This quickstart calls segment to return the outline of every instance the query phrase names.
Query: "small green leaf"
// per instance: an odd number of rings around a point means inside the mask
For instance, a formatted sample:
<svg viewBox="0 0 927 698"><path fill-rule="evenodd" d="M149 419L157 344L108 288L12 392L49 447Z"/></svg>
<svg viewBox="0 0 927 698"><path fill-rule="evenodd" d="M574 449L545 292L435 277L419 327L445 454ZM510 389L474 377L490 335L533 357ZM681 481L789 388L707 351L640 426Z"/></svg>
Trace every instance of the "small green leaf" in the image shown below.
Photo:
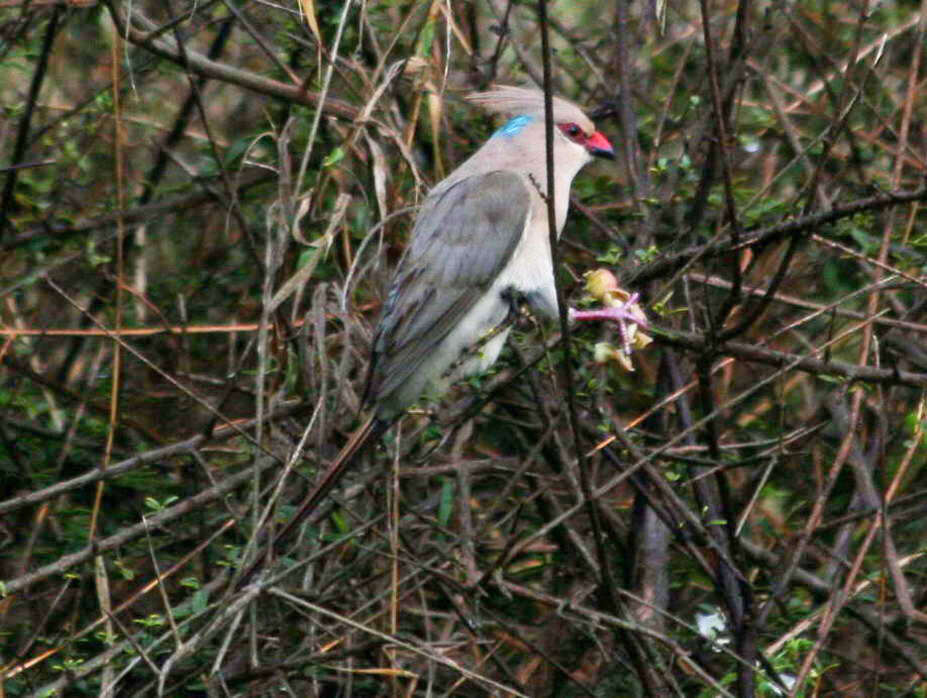
<svg viewBox="0 0 927 698"><path fill-rule="evenodd" d="M194 612L198 614L203 612L208 607L208 594L206 590L200 589L193 594L192 601L192 605Z"/></svg>
<svg viewBox="0 0 927 698"><path fill-rule="evenodd" d="M443 478L441 495L438 513L438 519L442 526L446 526L450 519L453 509L455 485L453 481L449 478Z"/></svg>
<svg viewBox="0 0 927 698"><path fill-rule="evenodd" d="M323 168L331 167L341 161L344 157L344 150L339 146L329 153L324 160L322 164Z"/></svg>
<svg viewBox="0 0 927 698"><path fill-rule="evenodd" d="M619 247L613 245L609 247L607 251L596 257L596 261L604 264L613 265L618 265L623 253Z"/></svg>

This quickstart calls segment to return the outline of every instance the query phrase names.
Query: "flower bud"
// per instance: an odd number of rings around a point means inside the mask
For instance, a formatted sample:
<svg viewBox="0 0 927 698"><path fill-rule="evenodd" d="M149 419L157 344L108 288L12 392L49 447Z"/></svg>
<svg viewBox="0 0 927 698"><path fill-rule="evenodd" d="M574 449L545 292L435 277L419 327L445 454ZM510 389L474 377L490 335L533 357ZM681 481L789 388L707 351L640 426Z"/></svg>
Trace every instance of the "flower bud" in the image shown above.
<svg viewBox="0 0 927 698"><path fill-rule="evenodd" d="M586 281L586 291L597 300L604 302L610 291L618 290L618 281L612 272L604 268L600 268L583 274Z"/></svg>

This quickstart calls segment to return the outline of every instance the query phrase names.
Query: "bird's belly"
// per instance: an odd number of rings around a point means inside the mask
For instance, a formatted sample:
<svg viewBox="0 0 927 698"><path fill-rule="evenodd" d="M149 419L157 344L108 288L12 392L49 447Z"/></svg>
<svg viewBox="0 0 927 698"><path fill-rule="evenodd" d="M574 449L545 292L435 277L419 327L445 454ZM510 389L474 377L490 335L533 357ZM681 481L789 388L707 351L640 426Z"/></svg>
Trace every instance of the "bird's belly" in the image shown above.
<svg viewBox="0 0 927 698"><path fill-rule="evenodd" d="M455 381L486 372L496 361L511 330L504 324L511 307L510 299L513 293L528 301L533 310L547 317L557 318L557 305L549 248L546 239L536 239L526 236L503 271L497 276L493 284L458 322L411 376L392 394L384 397L379 406L380 418L398 414L420 399L432 400L442 396Z"/></svg>
<svg viewBox="0 0 927 698"><path fill-rule="evenodd" d="M499 290L494 286L461 319L454 328L435 348L432 353L402 387L394 399L394 403L407 405L420 399L431 400L443 395L452 384L464 378L485 372L494 364L511 329L503 324L509 311L509 305Z"/></svg>
<svg viewBox="0 0 927 698"><path fill-rule="evenodd" d="M435 360L442 368L432 373L438 379L432 381L427 392L439 394L447 390L450 384L463 378L484 373L495 363L509 335L510 327L505 324L511 309L513 295L528 300L533 309L549 317L557 317L556 293L554 288L549 249L546 239L538 240L526 238L519 246L508 265L498 276L491 287L460 321L439 346Z"/></svg>
<svg viewBox="0 0 927 698"><path fill-rule="evenodd" d="M449 383L484 372L494 364L506 340L510 328L504 325L509 309L509 304L502 295L501 290L494 287L477 302L448 335L439 347L440 362L443 366L440 372L438 389L443 391Z"/></svg>

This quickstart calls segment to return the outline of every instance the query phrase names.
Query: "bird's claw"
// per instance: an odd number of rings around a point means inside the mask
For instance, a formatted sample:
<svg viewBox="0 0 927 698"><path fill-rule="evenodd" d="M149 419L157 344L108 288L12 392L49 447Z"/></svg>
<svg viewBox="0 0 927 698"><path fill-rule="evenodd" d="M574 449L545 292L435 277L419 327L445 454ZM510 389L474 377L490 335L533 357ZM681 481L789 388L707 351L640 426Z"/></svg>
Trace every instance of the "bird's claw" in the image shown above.
<svg viewBox="0 0 927 698"><path fill-rule="evenodd" d="M597 361L601 363L614 360L627 370L634 370L629 359L633 348L643 348L652 340L642 331L649 328L649 323L640 305L638 293L629 293L618 287L617 281L612 273L604 268L586 274L586 290L595 298L603 303L603 307L590 310L571 310L570 318L575 321L611 321L618 325L621 347L617 348L606 342L597 344L595 349Z"/></svg>
<svg viewBox="0 0 927 698"><path fill-rule="evenodd" d="M632 323L643 329L649 329L649 322L638 307L639 293L632 293L625 301L615 305L593 310L573 310L570 317L576 321L584 321L605 320L617 322L620 327Z"/></svg>

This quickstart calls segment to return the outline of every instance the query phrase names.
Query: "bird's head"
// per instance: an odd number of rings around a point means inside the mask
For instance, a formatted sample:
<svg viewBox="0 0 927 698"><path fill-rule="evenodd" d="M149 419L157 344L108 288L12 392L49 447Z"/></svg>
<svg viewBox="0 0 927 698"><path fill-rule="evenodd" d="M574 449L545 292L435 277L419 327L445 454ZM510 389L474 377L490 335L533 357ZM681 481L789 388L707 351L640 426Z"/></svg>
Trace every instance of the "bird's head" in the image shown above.
<svg viewBox="0 0 927 698"><path fill-rule="evenodd" d="M468 95L467 99L488 111L511 116L510 121L497 131L496 136L513 138L522 135L534 138L544 130L544 92L535 89L507 86L498 86L492 90ZM594 157L614 159L614 149L608 139L596 129L593 123L577 105L556 96L552 99L556 158L558 152L571 159L577 160L580 167Z"/></svg>

